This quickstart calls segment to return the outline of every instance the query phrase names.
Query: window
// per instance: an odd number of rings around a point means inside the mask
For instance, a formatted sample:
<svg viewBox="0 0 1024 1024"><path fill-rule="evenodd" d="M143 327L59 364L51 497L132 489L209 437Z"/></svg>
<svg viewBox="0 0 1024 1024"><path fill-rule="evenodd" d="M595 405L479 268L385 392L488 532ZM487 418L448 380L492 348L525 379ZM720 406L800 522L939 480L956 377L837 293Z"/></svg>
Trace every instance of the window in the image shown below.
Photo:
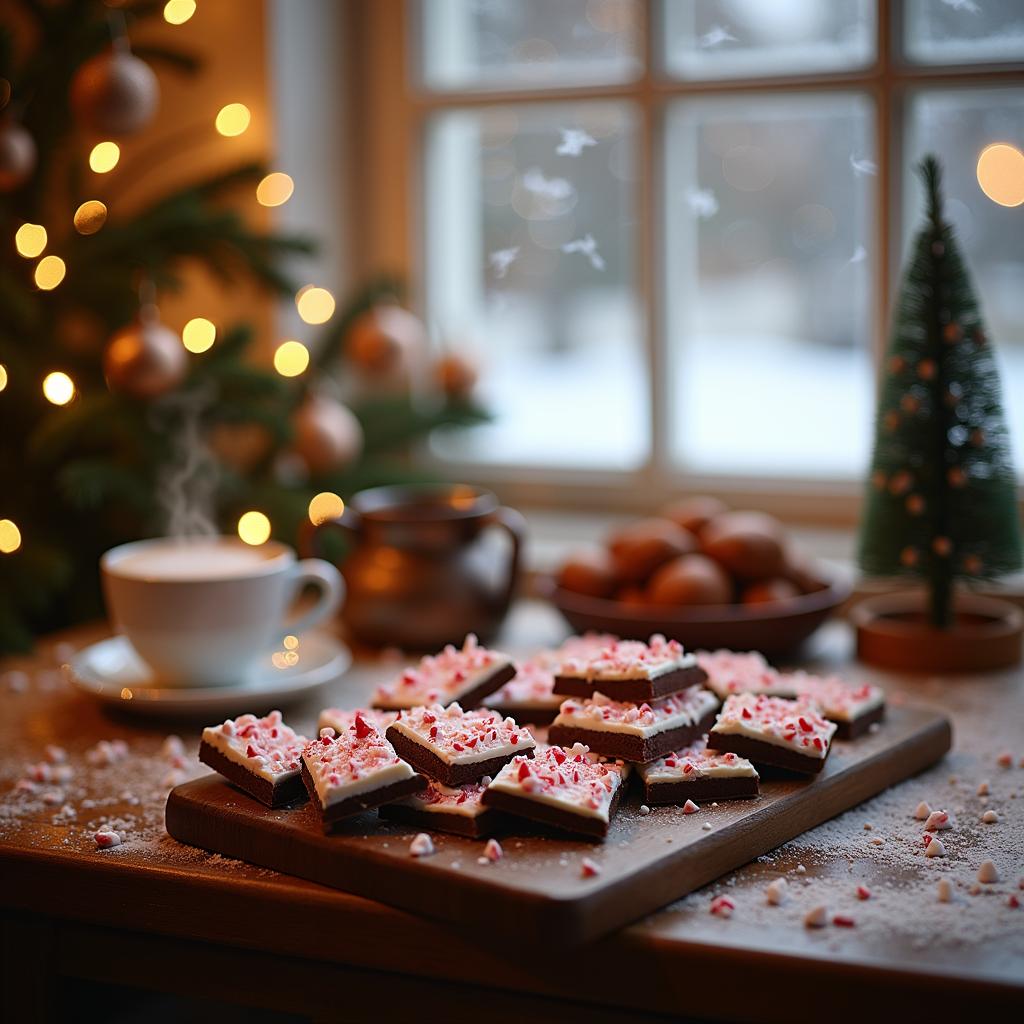
<svg viewBox="0 0 1024 1024"><path fill-rule="evenodd" d="M1024 147L1024 11L1012 0L876 0L411 0L406 6L376 5L377 54L385 53L387 34L403 30L407 54L376 73L376 83L402 73L406 89L387 108L410 130L408 258L431 329L444 344L474 346L484 367L483 396L496 415L488 427L436 440L436 452L478 477L564 495L573 489L647 503L690 484L762 496L810 495L842 517L853 515L872 434L875 366L888 334L888 305L919 210L913 163L935 150L946 164L947 194L1000 351L1016 458L1024 469L1024 303L1021 299L1023 209L998 206L980 191L975 169L980 150L996 140Z"/></svg>

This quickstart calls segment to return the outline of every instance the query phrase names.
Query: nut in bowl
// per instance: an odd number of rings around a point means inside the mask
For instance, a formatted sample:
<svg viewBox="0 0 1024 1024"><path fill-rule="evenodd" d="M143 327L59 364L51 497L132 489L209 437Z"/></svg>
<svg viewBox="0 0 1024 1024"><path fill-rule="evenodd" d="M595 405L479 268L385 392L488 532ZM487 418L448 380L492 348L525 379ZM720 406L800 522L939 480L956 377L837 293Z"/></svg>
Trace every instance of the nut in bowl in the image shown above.
<svg viewBox="0 0 1024 1024"><path fill-rule="evenodd" d="M625 636L644 636L658 632L682 642L686 647L757 649L774 656L793 652L849 597L849 583L835 572L795 551L781 523L762 512L731 511L715 498L696 496L674 501L657 516L645 518L615 530L603 545L572 552L549 584L550 598L577 631L598 630Z"/></svg>

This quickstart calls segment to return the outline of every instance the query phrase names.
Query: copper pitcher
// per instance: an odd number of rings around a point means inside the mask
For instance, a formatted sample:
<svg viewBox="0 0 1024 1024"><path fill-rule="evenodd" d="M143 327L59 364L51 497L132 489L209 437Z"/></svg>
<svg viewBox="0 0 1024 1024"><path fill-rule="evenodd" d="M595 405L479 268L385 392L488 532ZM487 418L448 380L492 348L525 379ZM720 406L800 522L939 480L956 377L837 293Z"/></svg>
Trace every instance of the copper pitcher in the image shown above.
<svg viewBox="0 0 1024 1024"><path fill-rule="evenodd" d="M500 506L494 493L469 485L383 486L356 493L340 518L325 522L307 532L308 547L318 551L324 531L336 530L348 535L348 553L340 566L349 593L341 615L353 639L375 646L392 645L408 649L437 650L447 643L459 643L472 631L483 641L494 635L507 612L518 579L520 551L525 535L525 519L515 510ZM512 542L506 559L485 536L493 526L505 531Z"/></svg>

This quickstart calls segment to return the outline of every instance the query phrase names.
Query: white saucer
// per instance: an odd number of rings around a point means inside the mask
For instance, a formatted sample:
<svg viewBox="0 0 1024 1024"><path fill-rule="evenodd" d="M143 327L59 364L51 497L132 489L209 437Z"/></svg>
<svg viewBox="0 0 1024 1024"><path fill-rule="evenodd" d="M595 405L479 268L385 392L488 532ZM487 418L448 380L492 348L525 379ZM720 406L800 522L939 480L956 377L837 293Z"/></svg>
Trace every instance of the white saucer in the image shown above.
<svg viewBox="0 0 1024 1024"><path fill-rule="evenodd" d="M269 652L260 662L251 679L241 684L204 688L163 687L157 684L151 671L124 636L117 636L92 644L77 653L69 665L71 681L78 689L124 711L152 715L179 716L204 715L212 719L248 712L263 712L299 699L338 679L349 668L352 659L349 649L334 637L316 632L303 635L294 651Z"/></svg>

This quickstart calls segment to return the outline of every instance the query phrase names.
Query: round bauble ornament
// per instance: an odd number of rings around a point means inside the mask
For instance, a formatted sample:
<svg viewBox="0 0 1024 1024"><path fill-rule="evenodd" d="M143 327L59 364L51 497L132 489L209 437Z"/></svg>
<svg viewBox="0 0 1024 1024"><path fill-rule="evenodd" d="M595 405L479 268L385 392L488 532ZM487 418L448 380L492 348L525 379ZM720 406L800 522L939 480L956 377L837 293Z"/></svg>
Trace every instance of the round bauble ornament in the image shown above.
<svg viewBox="0 0 1024 1024"><path fill-rule="evenodd" d="M387 376L402 372L426 349L427 341L426 331L421 321L409 311L395 304L377 304L358 316L349 329L345 344L346 357L367 374L374 376Z"/></svg>
<svg viewBox="0 0 1024 1024"><path fill-rule="evenodd" d="M314 476L343 469L358 459L363 449L363 430L358 420L348 408L331 398L321 395L309 395L295 413L293 424L295 437L294 447Z"/></svg>
<svg viewBox="0 0 1024 1024"><path fill-rule="evenodd" d="M79 68L71 84L71 104L78 118L91 131L104 135L127 135L135 133L147 125L156 113L159 102L159 86L156 76L146 63L128 51L115 49L95 56Z"/></svg>
<svg viewBox="0 0 1024 1024"><path fill-rule="evenodd" d="M611 596L616 587L617 582L611 557L604 548L585 548L573 552L563 564L556 577L558 586L566 590L594 597L606 598Z"/></svg>
<svg viewBox="0 0 1024 1024"><path fill-rule="evenodd" d="M125 328L112 338L104 355L104 372L110 391L139 399L153 399L173 390L181 383L187 373L187 354L179 336L157 320L153 314L143 311L139 320Z"/></svg>
<svg viewBox="0 0 1024 1024"><path fill-rule="evenodd" d="M30 177L36 166L36 145L31 135L21 124L9 118L0 118L0 192L9 192L19 187Z"/></svg>
<svg viewBox="0 0 1024 1024"><path fill-rule="evenodd" d="M466 357L454 353L443 356L435 363L434 374L438 387L449 399L465 399L470 396L478 380L478 372L473 363Z"/></svg>
<svg viewBox="0 0 1024 1024"><path fill-rule="evenodd" d="M608 545L618 579L625 583L644 583L659 566L676 557L696 551L698 545L696 539L692 534L668 519L654 517L636 521L618 529L609 536Z"/></svg>

